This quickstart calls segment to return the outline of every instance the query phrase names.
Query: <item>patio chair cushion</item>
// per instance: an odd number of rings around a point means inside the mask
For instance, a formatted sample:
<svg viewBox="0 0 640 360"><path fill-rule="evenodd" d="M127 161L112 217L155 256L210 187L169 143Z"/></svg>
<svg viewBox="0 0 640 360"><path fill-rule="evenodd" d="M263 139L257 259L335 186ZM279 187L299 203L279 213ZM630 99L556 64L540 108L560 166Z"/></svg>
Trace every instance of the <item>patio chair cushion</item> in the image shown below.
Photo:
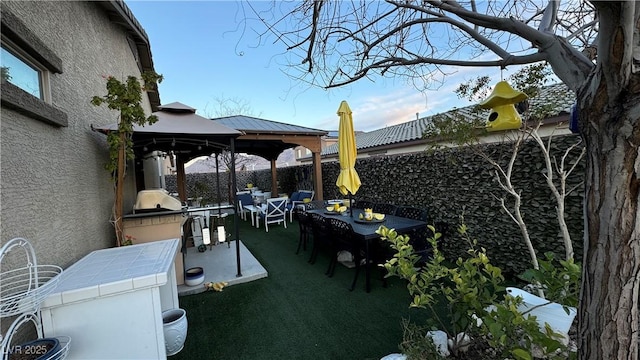
<svg viewBox="0 0 640 360"><path fill-rule="evenodd" d="M253 205L253 198L250 193L249 195L248 193L246 194L242 194L238 195L238 199L241 205L242 206Z"/></svg>
<svg viewBox="0 0 640 360"><path fill-rule="evenodd" d="M244 206L250 205L254 205L253 199L250 193L245 193L237 195L238 203L238 212L242 217L245 221L246 219L246 213L250 211L244 208Z"/></svg>
<svg viewBox="0 0 640 360"><path fill-rule="evenodd" d="M297 192L293 192L289 197L289 200L292 201L297 201L301 200L300 197L300 193L296 191Z"/></svg>
<svg viewBox="0 0 640 360"><path fill-rule="evenodd" d="M299 192L299 200L301 201L305 201L303 200L309 198L307 199L313 200L314 194L314 192L313 191L303 190Z"/></svg>

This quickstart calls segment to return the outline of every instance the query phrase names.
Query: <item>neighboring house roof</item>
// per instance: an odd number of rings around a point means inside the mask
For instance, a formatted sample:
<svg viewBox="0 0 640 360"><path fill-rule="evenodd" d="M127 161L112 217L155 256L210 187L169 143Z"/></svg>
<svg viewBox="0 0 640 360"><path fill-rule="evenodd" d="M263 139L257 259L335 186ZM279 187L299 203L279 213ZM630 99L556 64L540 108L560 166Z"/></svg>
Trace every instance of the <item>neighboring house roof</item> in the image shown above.
<svg viewBox="0 0 640 360"><path fill-rule="evenodd" d="M486 112L474 112L475 105L465 107L451 110L444 113L438 114L368 132L364 133L356 133L356 142L358 150L368 149L402 143L406 143L414 141L423 141L422 135L434 117L441 116L451 116L454 114L461 115L467 118L471 121L478 118L482 119L486 119ZM529 103L530 108L534 108L545 105L554 104L551 114L558 115L569 114L571 107L575 101L575 94L565 84L557 84L544 87L541 91L539 95L531 99ZM338 144L334 144L323 149L321 155L335 155L338 151Z"/></svg>
<svg viewBox="0 0 640 360"><path fill-rule="evenodd" d="M244 132L248 134L280 134L284 133L291 134L314 135L326 135L327 131L289 124L242 115L233 115L235 116L230 116L211 119L224 125Z"/></svg>
<svg viewBox="0 0 640 360"><path fill-rule="evenodd" d="M123 26L127 31L134 43L137 54L137 60L139 64L141 72L151 71L155 72L150 45L150 42L147 34L123 0L113 0L109 1L100 1L96 3L106 10L112 22ZM161 104L158 89L152 91L148 89L147 94L153 111L158 111L157 107Z"/></svg>

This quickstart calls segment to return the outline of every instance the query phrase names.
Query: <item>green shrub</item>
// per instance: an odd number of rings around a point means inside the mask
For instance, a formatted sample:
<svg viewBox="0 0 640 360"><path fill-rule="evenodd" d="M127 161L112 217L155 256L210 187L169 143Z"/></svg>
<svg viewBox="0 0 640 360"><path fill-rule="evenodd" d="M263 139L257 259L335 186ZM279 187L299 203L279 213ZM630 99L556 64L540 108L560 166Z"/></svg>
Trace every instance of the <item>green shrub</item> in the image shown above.
<svg viewBox="0 0 640 360"><path fill-rule="evenodd" d="M429 329L426 327L418 325L406 319L402 319L403 336L403 340L399 347L403 354L406 355L408 360L418 360L422 359L439 360L443 360L447 358L439 355L435 346L431 338L425 336Z"/></svg>
<svg viewBox="0 0 640 360"><path fill-rule="evenodd" d="M530 269L525 271L520 278L530 283L536 290L540 287L543 291L546 299L567 306L578 307L580 288L581 264L575 263L573 259L567 260L556 260L553 252L547 252L544 259L539 259L539 269Z"/></svg>
<svg viewBox="0 0 640 360"><path fill-rule="evenodd" d="M457 230L468 245L467 256L458 258L455 263L448 266L446 260L438 248L437 241L441 236L432 225L427 228L434 234L429 240L433 248L433 258L419 269L416 265L418 259L407 235L399 235L395 230L381 226L377 232L383 240L388 241L395 254L383 266L388 272L387 276L397 276L408 281L407 287L413 299L410 306L428 310L430 317L427 325L432 329L444 330L453 344L450 350L455 358L494 359L534 359L530 349L537 348L549 358L567 358L564 354L565 348L559 340L559 335L547 328L541 331L534 316L524 316L517 309L520 299L509 296L499 296L504 290L503 284L504 280L501 269L491 264L484 248L478 248L477 243L468 236L466 227L463 223ZM435 348L427 342L421 347L423 343L415 341L415 334L409 333L412 339L407 339L405 331L405 343L411 344L411 352L423 354L436 358ZM462 333L474 339L469 345L460 343L456 335ZM491 347L490 351L484 351L485 355L478 353L474 346L481 343L487 344ZM438 306L438 301L446 301L445 306ZM446 308L445 314L440 310Z"/></svg>

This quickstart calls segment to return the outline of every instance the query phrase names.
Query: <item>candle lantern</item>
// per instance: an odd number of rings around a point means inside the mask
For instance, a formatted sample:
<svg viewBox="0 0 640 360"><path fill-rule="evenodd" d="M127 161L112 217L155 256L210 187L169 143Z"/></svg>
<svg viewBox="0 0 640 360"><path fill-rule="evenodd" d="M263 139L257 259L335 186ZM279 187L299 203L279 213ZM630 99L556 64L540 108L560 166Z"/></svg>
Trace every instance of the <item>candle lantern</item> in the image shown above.
<svg viewBox="0 0 640 360"><path fill-rule="evenodd" d="M480 107L490 109L490 113L487 119L486 125L487 131L494 131L516 129L521 128L522 120L514 105L528 98L526 94L520 91L515 90L505 81L500 81L495 86L490 96L479 104Z"/></svg>

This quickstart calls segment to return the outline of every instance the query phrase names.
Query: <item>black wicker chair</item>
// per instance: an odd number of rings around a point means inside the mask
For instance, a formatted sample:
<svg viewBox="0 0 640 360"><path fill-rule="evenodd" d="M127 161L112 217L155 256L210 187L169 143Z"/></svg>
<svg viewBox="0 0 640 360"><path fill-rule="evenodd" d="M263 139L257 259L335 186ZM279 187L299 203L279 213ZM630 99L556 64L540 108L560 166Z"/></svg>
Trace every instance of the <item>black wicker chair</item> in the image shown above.
<svg viewBox="0 0 640 360"><path fill-rule="evenodd" d="M321 247L326 248L333 255L334 246L331 237L329 224L326 218L319 214L314 213L310 213L311 217L311 223L313 238L313 243L311 255L309 259L309 263L314 264L317 258L318 253ZM325 274L329 274L332 266L333 256Z"/></svg>
<svg viewBox="0 0 640 360"><path fill-rule="evenodd" d="M413 247L415 252L420 258L418 261L418 265L422 265L427 262L432 255L433 251L432 246L427 239L432 235L428 229L425 227L414 230L407 234L410 238L410 243ZM408 206L401 206L397 208L395 215L398 216L428 222L428 214L427 210L416 207Z"/></svg>
<svg viewBox="0 0 640 360"><path fill-rule="evenodd" d="M312 235L312 222L311 215L305 211L297 210L297 215L299 227L299 242L295 254L299 254L301 247L306 251L306 247L309 240Z"/></svg>
<svg viewBox="0 0 640 360"><path fill-rule="evenodd" d="M313 234L312 224L313 220L310 213L306 211L324 207L325 202L321 200L305 203L302 207L298 207L293 210L298 220L300 237L299 238L299 243L296 252L297 255L302 247L306 252L306 247Z"/></svg>
<svg viewBox="0 0 640 360"><path fill-rule="evenodd" d="M352 254L355 267L355 274L351 285L349 289L351 292L355 287L360 271L362 259L362 249L359 241L354 238L352 226L348 223L338 218L328 218L329 222L331 238L335 243L331 270L330 268L329 276L333 276L338 260L338 251L345 250Z"/></svg>
<svg viewBox="0 0 640 360"><path fill-rule="evenodd" d="M390 215L394 215L396 211L397 207L397 206L392 204L386 203L377 203L373 205L373 212L378 213L386 214Z"/></svg>
<svg viewBox="0 0 640 360"><path fill-rule="evenodd" d="M353 206L354 208L359 209L372 208L374 204L373 202L366 200L357 200Z"/></svg>
<svg viewBox="0 0 640 360"><path fill-rule="evenodd" d="M421 208L409 206L398 206L396 209L395 215L401 217L408 218L416 220L427 221L428 219L428 214L427 210Z"/></svg>

